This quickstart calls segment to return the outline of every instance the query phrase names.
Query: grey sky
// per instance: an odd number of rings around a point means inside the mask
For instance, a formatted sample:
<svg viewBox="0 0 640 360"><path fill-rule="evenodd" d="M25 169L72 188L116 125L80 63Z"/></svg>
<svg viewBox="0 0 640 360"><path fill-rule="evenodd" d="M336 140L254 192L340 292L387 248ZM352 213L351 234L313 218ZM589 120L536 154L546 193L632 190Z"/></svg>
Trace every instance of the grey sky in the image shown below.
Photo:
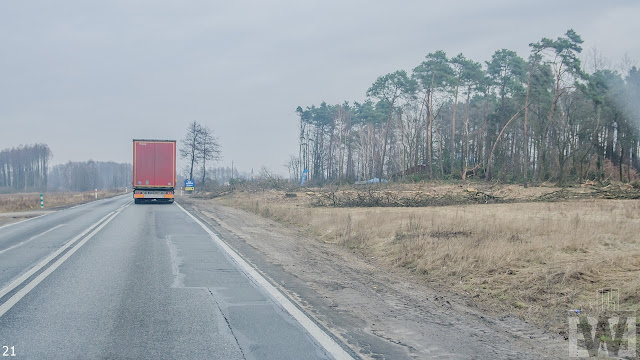
<svg viewBox="0 0 640 360"><path fill-rule="evenodd" d="M585 40L584 49L598 48L615 66L626 53L634 61L640 60L640 47L636 38L640 31L640 2L636 1L460 1L225 1L32 1L2 0L0 4L0 149L38 142L47 143L54 152L53 164L89 160L131 162L131 138L182 139L188 123L195 120L211 127L220 139L224 158L220 165L230 165L232 159L242 171L259 170L262 165L284 174L287 155L297 153L297 106L364 100L366 90L378 76L400 69L411 70L429 53L443 48L450 56L460 53L477 61L487 61L495 50L508 47L526 58L529 44L545 37L556 38L572 27Z"/></svg>

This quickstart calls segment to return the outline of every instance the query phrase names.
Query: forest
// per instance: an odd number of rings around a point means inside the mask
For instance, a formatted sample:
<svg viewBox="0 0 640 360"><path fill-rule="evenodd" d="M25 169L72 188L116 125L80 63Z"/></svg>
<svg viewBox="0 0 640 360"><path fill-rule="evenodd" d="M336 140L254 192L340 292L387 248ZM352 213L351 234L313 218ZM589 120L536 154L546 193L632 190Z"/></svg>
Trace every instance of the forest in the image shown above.
<svg viewBox="0 0 640 360"><path fill-rule="evenodd" d="M132 165L125 163L105 162L89 160L84 162L71 162L54 166L49 173L49 183L48 190L53 191L69 191L78 192L98 190L109 190L131 188L132 170Z"/></svg>
<svg viewBox="0 0 640 360"><path fill-rule="evenodd" d="M46 190L48 181L48 169L49 161L52 156L50 148L45 144L36 144L16 147L0 151L0 192L4 193L8 192L29 191L42 191Z"/></svg>
<svg viewBox="0 0 640 360"><path fill-rule="evenodd" d="M299 156L292 156L287 165L292 176L299 179L304 169L308 169L308 179L315 183L367 180L373 178L415 181L426 179L481 179L528 185L551 182L562 185L587 181L634 181L640 168L639 151L640 108L637 100L640 95L640 71L628 58L616 69L598 52L583 53L581 36L569 29L564 35L554 39L545 38L530 44L526 59L508 49L498 49L484 65L460 54L450 57L443 51L431 52L410 72L398 70L379 77L366 92L366 101L331 105L324 102L295 110L299 116Z"/></svg>
<svg viewBox="0 0 640 360"><path fill-rule="evenodd" d="M88 191L108 189L124 189L131 186L132 170L131 164L124 164L112 162L98 162L90 160L83 162L71 162L50 167L49 162L53 154L47 144L33 144L4 149L0 153L0 193L36 192L55 191Z"/></svg>

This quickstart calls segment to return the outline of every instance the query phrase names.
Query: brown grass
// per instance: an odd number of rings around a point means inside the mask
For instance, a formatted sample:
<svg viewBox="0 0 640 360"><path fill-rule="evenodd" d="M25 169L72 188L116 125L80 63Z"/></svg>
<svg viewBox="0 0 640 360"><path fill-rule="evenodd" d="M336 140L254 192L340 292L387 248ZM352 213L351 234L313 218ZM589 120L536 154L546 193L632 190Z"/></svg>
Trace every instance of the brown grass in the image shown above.
<svg viewBox="0 0 640 360"><path fill-rule="evenodd" d="M434 284L465 295L497 311L517 313L522 317L562 332L568 310L598 311L599 307L598 289L619 288L621 309L636 310L640 297L640 200L584 200L548 203L542 202L412 208L320 208L308 206L313 197L300 192L296 198L285 198L283 193L273 192L239 193L223 198L219 201L283 222L304 227L321 240L346 246L389 266L406 268Z"/></svg>
<svg viewBox="0 0 640 360"><path fill-rule="evenodd" d="M0 213L9 212L17 212L41 209L40 204L40 193L20 193L16 194L0 194ZM84 203L95 200L94 192L73 193L65 192L54 192L50 193L44 193L44 200L45 210L64 206ZM110 197L119 194L112 191L98 191L98 198Z"/></svg>

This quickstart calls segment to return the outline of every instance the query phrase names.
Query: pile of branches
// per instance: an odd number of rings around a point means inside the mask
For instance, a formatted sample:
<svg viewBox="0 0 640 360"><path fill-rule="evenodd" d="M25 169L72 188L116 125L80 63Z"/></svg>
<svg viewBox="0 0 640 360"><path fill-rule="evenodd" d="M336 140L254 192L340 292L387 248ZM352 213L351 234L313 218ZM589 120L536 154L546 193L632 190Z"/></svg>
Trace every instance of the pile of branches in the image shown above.
<svg viewBox="0 0 640 360"><path fill-rule="evenodd" d="M499 197L472 189L468 189L461 193L430 194L419 191L413 192L402 192L386 190L368 189L363 190L351 191L345 191L331 190L320 193L312 203L313 206L326 207L416 207L439 206L473 204L502 203L508 201Z"/></svg>
<svg viewBox="0 0 640 360"><path fill-rule="evenodd" d="M550 202L586 199L640 199L640 189L628 184L612 184L605 186L594 186L587 189L581 188L564 188L534 197L503 197L484 191L471 188L463 189L459 192L438 193L432 194L421 191L396 191L387 189L373 188L350 190L342 190L334 189L312 194L316 197L312 202L312 206L325 207L420 207L458 205L503 203L526 202Z"/></svg>
<svg viewBox="0 0 640 360"><path fill-rule="evenodd" d="M611 184L606 186L600 187L595 186L591 187L589 191L576 191L570 188L565 188L539 196L536 201L550 202L555 201L563 201L575 199L640 199L640 190L630 185L617 185Z"/></svg>

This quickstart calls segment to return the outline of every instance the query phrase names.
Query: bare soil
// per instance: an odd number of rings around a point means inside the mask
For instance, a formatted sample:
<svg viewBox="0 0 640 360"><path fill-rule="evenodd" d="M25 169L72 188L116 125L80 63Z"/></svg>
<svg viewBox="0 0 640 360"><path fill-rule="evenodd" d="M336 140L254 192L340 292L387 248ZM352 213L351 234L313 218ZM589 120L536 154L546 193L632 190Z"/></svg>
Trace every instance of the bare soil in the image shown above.
<svg viewBox="0 0 640 360"><path fill-rule="evenodd" d="M516 314L500 309L487 308L475 301L472 296L458 292L445 281L427 282L423 273L387 262L376 252L368 252L344 242L341 238L318 230L317 224L304 226L290 218L280 217L278 222L268 218L283 215L274 208L267 206L263 199L254 204L255 194L250 194L243 200L236 196L213 200L178 198L179 203L191 208L217 231L225 241L249 261L253 263L277 286L318 322L351 347L360 357L373 359L478 358L516 358L520 359L565 358L569 350L562 337L520 319ZM314 209L298 203L299 199L286 197L280 192L277 196L278 203L284 203L312 223L317 211L330 212L347 209ZM258 216L241 209L242 206L257 207L256 212L266 216ZM346 224L347 213L336 213L343 218L339 226ZM328 233L335 232L335 227L327 226ZM451 234L446 236L459 237L465 234ZM336 217L328 217L336 222Z"/></svg>
<svg viewBox="0 0 640 360"><path fill-rule="evenodd" d="M17 222L25 220L48 213L49 211L28 211L24 212L18 212L4 213L0 213L0 227L6 225Z"/></svg>

